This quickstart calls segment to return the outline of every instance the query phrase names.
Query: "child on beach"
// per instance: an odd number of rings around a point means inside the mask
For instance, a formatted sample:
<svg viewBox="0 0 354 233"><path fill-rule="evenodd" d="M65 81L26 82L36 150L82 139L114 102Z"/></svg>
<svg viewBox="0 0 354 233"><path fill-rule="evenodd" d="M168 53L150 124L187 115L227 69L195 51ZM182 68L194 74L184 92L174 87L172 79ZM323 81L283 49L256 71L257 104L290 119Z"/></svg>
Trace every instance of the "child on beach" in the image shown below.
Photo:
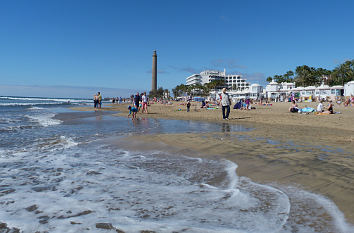
<svg viewBox="0 0 354 233"><path fill-rule="evenodd" d="M324 101L321 100L318 105L317 107L317 111L318 113L322 113L323 111L323 106L322 102Z"/></svg>
<svg viewBox="0 0 354 233"><path fill-rule="evenodd" d="M139 110L135 107L128 106L129 113L128 118L131 114L132 116L132 120L136 119L136 115L138 111Z"/></svg>

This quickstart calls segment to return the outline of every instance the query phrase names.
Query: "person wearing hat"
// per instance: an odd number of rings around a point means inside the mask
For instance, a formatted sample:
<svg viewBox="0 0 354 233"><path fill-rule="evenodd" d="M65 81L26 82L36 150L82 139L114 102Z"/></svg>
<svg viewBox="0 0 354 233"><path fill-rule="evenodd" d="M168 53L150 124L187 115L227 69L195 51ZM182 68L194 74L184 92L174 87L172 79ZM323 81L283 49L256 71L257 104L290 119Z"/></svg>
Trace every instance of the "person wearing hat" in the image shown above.
<svg viewBox="0 0 354 233"><path fill-rule="evenodd" d="M222 109L223 119L225 120L229 120L230 106L231 103L230 98L228 94L227 92L226 94L226 88L224 88L222 89L221 100ZM226 114L225 112L226 109Z"/></svg>

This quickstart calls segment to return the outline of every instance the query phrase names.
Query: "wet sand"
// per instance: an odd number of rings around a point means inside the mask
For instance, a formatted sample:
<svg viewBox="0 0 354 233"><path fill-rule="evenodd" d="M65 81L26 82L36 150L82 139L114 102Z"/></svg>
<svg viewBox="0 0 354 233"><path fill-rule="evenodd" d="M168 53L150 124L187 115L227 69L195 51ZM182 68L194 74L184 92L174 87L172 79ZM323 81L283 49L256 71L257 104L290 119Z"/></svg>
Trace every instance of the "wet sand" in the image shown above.
<svg viewBox="0 0 354 233"><path fill-rule="evenodd" d="M163 148L171 151L192 156L231 160L239 165L237 171L238 175L248 177L257 182L262 183L298 186L306 190L326 196L334 202L344 214L349 222L354 223L354 123L354 107L345 108L335 105L335 110L343 113L341 114L319 116L288 113L289 103L276 103L271 106L257 106L256 110L246 111L232 110L230 115L231 121L221 121L221 109L211 110L201 109L197 106L191 106L191 112L185 112L185 106L175 103L171 105L165 105L155 104L150 107L150 114L138 114L138 117L159 117L173 119L199 120L223 123L222 132L194 134L158 134L146 136L133 136L135 141L142 142L141 146L133 145L137 148L146 148L146 142L150 149L157 148ZM245 132L230 132L230 124L239 124L254 128L254 130ZM120 116L127 116L126 105L114 105L107 110L121 111ZM314 103L302 103L299 107L310 106L314 107ZM76 108L76 110L88 110L93 108Z"/></svg>

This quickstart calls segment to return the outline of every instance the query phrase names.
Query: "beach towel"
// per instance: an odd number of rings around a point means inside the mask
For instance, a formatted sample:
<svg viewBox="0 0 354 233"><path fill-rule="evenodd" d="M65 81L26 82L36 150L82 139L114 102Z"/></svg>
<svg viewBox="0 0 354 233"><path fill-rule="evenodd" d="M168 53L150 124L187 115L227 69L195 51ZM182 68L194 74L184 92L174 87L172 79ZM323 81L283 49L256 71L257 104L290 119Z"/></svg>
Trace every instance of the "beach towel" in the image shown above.
<svg viewBox="0 0 354 233"><path fill-rule="evenodd" d="M330 115L330 113L326 112L316 112L315 115Z"/></svg>
<svg viewBox="0 0 354 233"><path fill-rule="evenodd" d="M306 108L299 109L299 113L308 113L315 112L315 109L310 107L304 107Z"/></svg>

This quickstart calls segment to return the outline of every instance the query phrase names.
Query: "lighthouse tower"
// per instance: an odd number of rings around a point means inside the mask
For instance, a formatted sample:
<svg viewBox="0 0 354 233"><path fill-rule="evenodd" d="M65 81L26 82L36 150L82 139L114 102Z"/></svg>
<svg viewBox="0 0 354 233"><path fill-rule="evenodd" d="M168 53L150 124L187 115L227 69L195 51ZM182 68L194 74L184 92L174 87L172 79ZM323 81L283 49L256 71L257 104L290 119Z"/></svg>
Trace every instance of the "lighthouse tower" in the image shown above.
<svg viewBox="0 0 354 233"><path fill-rule="evenodd" d="M157 57L156 50L153 51L152 60L152 86L151 91L156 91L157 89Z"/></svg>

